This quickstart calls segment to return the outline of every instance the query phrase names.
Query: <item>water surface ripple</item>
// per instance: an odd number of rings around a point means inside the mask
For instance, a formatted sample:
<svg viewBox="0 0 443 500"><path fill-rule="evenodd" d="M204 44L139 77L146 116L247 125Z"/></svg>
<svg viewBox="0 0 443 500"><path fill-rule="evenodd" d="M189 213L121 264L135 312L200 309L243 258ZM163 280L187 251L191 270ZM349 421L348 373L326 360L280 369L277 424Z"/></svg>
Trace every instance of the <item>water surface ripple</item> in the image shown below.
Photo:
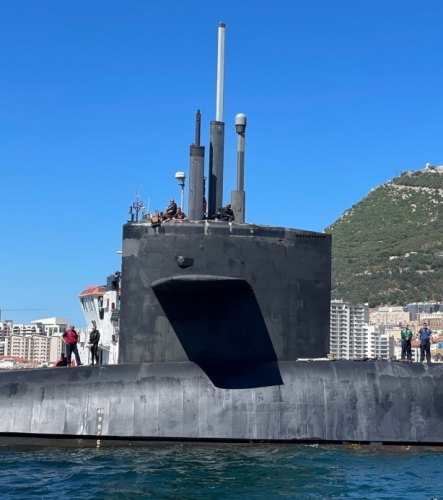
<svg viewBox="0 0 443 500"><path fill-rule="evenodd" d="M153 498L175 499L264 498L312 498L443 499L442 451L438 449L412 448L384 448L364 447L356 449L343 446L273 445L204 445L156 444L147 446L103 448L0 448L0 495L2 499L30 498L49 499L61 498L128 499Z"/></svg>

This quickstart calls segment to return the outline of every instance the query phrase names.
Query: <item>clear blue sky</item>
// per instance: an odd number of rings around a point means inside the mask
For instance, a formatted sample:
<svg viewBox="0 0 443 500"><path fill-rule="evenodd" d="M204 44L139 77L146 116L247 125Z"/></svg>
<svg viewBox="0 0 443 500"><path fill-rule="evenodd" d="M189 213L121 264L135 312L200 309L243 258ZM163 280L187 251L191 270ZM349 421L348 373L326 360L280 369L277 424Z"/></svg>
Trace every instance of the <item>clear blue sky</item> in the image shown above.
<svg viewBox="0 0 443 500"><path fill-rule="evenodd" d="M217 22L226 22L225 120L226 124L224 202L235 187L236 155L235 114L242 111L247 115L245 179L247 221L321 231L371 190L405 170L422 168L426 162L442 165L443 109L443 2L439 0L334 0L244 0L240 1L130 0L10 0L2 3L0 19L0 147L1 185L0 306L3 317L19 322L50 316L63 316L80 326L85 325L77 296L88 284L103 284L107 275L119 269L122 227L137 189L141 187L143 201L152 208L164 209L170 196L179 197L179 189L173 174L180 169L188 173L189 147L194 138L194 118L197 107L202 111L202 143L208 144L209 121L215 119ZM41 307L44 311L6 311Z"/></svg>

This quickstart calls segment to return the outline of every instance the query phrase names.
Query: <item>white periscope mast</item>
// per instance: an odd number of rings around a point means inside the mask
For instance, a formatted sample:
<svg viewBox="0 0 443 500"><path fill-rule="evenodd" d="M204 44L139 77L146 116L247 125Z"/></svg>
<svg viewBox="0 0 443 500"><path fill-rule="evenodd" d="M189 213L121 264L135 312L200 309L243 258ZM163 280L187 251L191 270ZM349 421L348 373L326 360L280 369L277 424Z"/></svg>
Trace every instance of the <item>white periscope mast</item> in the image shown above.
<svg viewBox="0 0 443 500"><path fill-rule="evenodd" d="M117 272L107 278L107 284L100 286L88 286L79 296L87 326L86 341L87 342L91 328L95 324L100 333L99 354L100 364L118 364L118 358L119 319L120 305L120 273ZM91 362L89 349L82 357L83 360L87 358L88 364Z"/></svg>

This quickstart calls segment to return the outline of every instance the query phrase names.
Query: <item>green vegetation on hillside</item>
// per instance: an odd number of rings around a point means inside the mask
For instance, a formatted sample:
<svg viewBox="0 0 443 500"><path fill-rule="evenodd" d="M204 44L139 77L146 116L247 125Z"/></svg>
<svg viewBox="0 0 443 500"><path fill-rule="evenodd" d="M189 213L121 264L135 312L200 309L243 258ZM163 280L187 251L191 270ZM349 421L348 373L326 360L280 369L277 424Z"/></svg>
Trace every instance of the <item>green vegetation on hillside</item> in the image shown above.
<svg viewBox="0 0 443 500"><path fill-rule="evenodd" d="M355 302L367 302L372 307L381 304L403 304L417 301L443 301L443 171L439 169L405 173L393 180L373 190L362 200L347 211L332 225L324 231L332 235L332 298Z"/></svg>

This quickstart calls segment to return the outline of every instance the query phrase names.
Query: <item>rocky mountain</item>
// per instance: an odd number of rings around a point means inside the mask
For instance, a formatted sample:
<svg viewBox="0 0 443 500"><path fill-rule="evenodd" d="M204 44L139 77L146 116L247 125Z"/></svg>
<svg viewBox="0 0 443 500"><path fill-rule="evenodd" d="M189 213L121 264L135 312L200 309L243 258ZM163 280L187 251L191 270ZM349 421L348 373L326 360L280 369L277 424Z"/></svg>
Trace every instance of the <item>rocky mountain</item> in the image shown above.
<svg viewBox="0 0 443 500"><path fill-rule="evenodd" d="M402 305L413 301L443 301L443 167L428 167L423 170L404 172L398 177L374 189L358 203L342 214L340 218L324 231L332 235L332 298L368 304L372 307L382 304Z"/></svg>

